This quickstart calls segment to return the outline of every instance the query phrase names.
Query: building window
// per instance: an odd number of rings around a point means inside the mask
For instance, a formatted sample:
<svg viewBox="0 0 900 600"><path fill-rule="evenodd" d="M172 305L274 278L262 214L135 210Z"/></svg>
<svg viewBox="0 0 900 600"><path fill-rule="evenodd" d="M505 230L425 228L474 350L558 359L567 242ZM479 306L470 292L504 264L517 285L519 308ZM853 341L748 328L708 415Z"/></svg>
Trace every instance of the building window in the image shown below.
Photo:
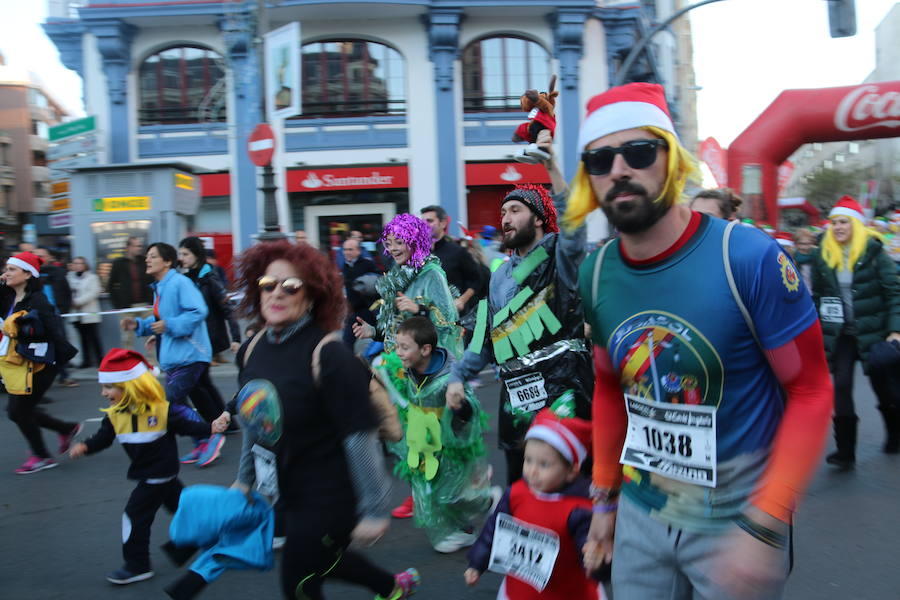
<svg viewBox="0 0 900 600"><path fill-rule="evenodd" d="M405 68L403 59L399 52L385 45L361 40L334 40L306 44L302 47L303 117L327 117L405 114Z"/></svg>
<svg viewBox="0 0 900 600"><path fill-rule="evenodd" d="M550 57L546 50L536 42L514 37L490 37L473 42L466 47L463 53L463 79L464 109L468 112L499 111L521 111L519 98L528 89L545 91L550 79Z"/></svg>
<svg viewBox="0 0 900 600"><path fill-rule="evenodd" d="M855 142L849 142L848 145L848 152L851 154L855 154L859 153L859 144Z"/></svg>
<svg viewBox="0 0 900 600"><path fill-rule="evenodd" d="M164 49L149 56L142 63L139 70L140 98L139 120L141 125L194 123L214 121L221 122L226 120L225 107L225 78L224 63L219 55L208 49L196 46L182 46Z"/></svg>

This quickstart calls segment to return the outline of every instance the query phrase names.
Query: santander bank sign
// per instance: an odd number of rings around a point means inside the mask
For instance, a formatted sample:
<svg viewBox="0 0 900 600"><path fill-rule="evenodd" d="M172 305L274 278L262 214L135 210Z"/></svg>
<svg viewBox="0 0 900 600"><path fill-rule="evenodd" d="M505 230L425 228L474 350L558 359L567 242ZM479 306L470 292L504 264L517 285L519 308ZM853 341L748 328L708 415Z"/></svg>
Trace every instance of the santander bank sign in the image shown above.
<svg viewBox="0 0 900 600"><path fill-rule="evenodd" d="M855 132L876 127L886 127L893 128L900 127L900 92L891 90L881 92L878 85L872 84L866 84L853 89L841 100L835 113L834 125L838 130L846 132Z"/></svg>

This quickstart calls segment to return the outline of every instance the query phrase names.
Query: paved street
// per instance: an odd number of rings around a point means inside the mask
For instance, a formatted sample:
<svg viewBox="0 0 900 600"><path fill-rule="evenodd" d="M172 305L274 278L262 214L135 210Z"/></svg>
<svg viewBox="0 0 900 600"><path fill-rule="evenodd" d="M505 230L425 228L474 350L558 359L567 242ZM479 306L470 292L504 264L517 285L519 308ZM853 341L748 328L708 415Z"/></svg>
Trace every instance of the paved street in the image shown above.
<svg viewBox="0 0 900 600"><path fill-rule="evenodd" d="M178 572L156 548L167 538L168 515L161 511L153 528L152 554L156 578L121 588L109 585L102 575L121 565L120 516L133 484L126 480L127 458L118 445L79 461L62 460L59 468L22 477L11 472L25 459L25 444L16 427L4 417L0 421L0 597L11 600L87 599L112 598L119 600L164 597L162 587L177 577ZM843 474L822 467L797 519L795 565L786 597L792 600L891 600L900 597L900 571L897 567L897 540L900 535L900 457L881 454L882 428L867 381L859 377L856 397L862 418L857 470ZM417 597L423 600L494 599L500 577L487 573L477 588L467 589L461 580L466 561L462 552L449 556L436 554L409 521L394 521L391 530L368 556L393 572L415 565L422 573L423 585ZM240 572L226 574L200 596L209 600L230 598L261 599L280 598L275 573ZM84 419L102 416L96 409L104 404L95 382L83 381L78 389L52 388L50 394L54 402L45 408L63 418ZM204 483L230 485L236 470L240 439L232 435L223 449L223 458L206 470L185 466L180 474L185 484ZM330 598L346 600L372 600L369 592L333 583L326 588ZM233 367L214 367L214 380L227 398L236 390ZM493 383L482 388L478 393L488 411L495 415L497 388ZM493 449L493 461L498 482L504 481L501 454ZM406 492L399 483L394 489L394 500L399 502ZM51 448L56 446L56 435L44 434ZM98 423L87 423L86 434L95 431ZM497 446L492 436L489 448Z"/></svg>

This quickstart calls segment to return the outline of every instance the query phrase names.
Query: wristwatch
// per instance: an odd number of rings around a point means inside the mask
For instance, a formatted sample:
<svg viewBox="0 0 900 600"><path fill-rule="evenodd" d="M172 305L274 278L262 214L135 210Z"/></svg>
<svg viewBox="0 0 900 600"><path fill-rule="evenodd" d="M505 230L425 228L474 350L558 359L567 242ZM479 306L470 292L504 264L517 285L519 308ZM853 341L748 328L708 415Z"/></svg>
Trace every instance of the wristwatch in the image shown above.
<svg viewBox="0 0 900 600"><path fill-rule="evenodd" d="M594 504L611 504L616 502L621 490L608 488L599 488L592 484L590 485L590 498Z"/></svg>

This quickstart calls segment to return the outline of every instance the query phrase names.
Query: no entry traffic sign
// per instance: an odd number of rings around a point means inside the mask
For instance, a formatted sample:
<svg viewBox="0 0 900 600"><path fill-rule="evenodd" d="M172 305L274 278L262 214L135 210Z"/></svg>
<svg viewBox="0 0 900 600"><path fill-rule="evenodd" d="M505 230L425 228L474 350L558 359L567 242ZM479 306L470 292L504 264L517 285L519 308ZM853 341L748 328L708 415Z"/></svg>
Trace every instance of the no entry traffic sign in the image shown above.
<svg viewBox="0 0 900 600"><path fill-rule="evenodd" d="M248 153L251 160L255 165L262 167L271 165L271 163L275 148L275 137L272 128L266 123L260 123L254 129L248 139Z"/></svg>

